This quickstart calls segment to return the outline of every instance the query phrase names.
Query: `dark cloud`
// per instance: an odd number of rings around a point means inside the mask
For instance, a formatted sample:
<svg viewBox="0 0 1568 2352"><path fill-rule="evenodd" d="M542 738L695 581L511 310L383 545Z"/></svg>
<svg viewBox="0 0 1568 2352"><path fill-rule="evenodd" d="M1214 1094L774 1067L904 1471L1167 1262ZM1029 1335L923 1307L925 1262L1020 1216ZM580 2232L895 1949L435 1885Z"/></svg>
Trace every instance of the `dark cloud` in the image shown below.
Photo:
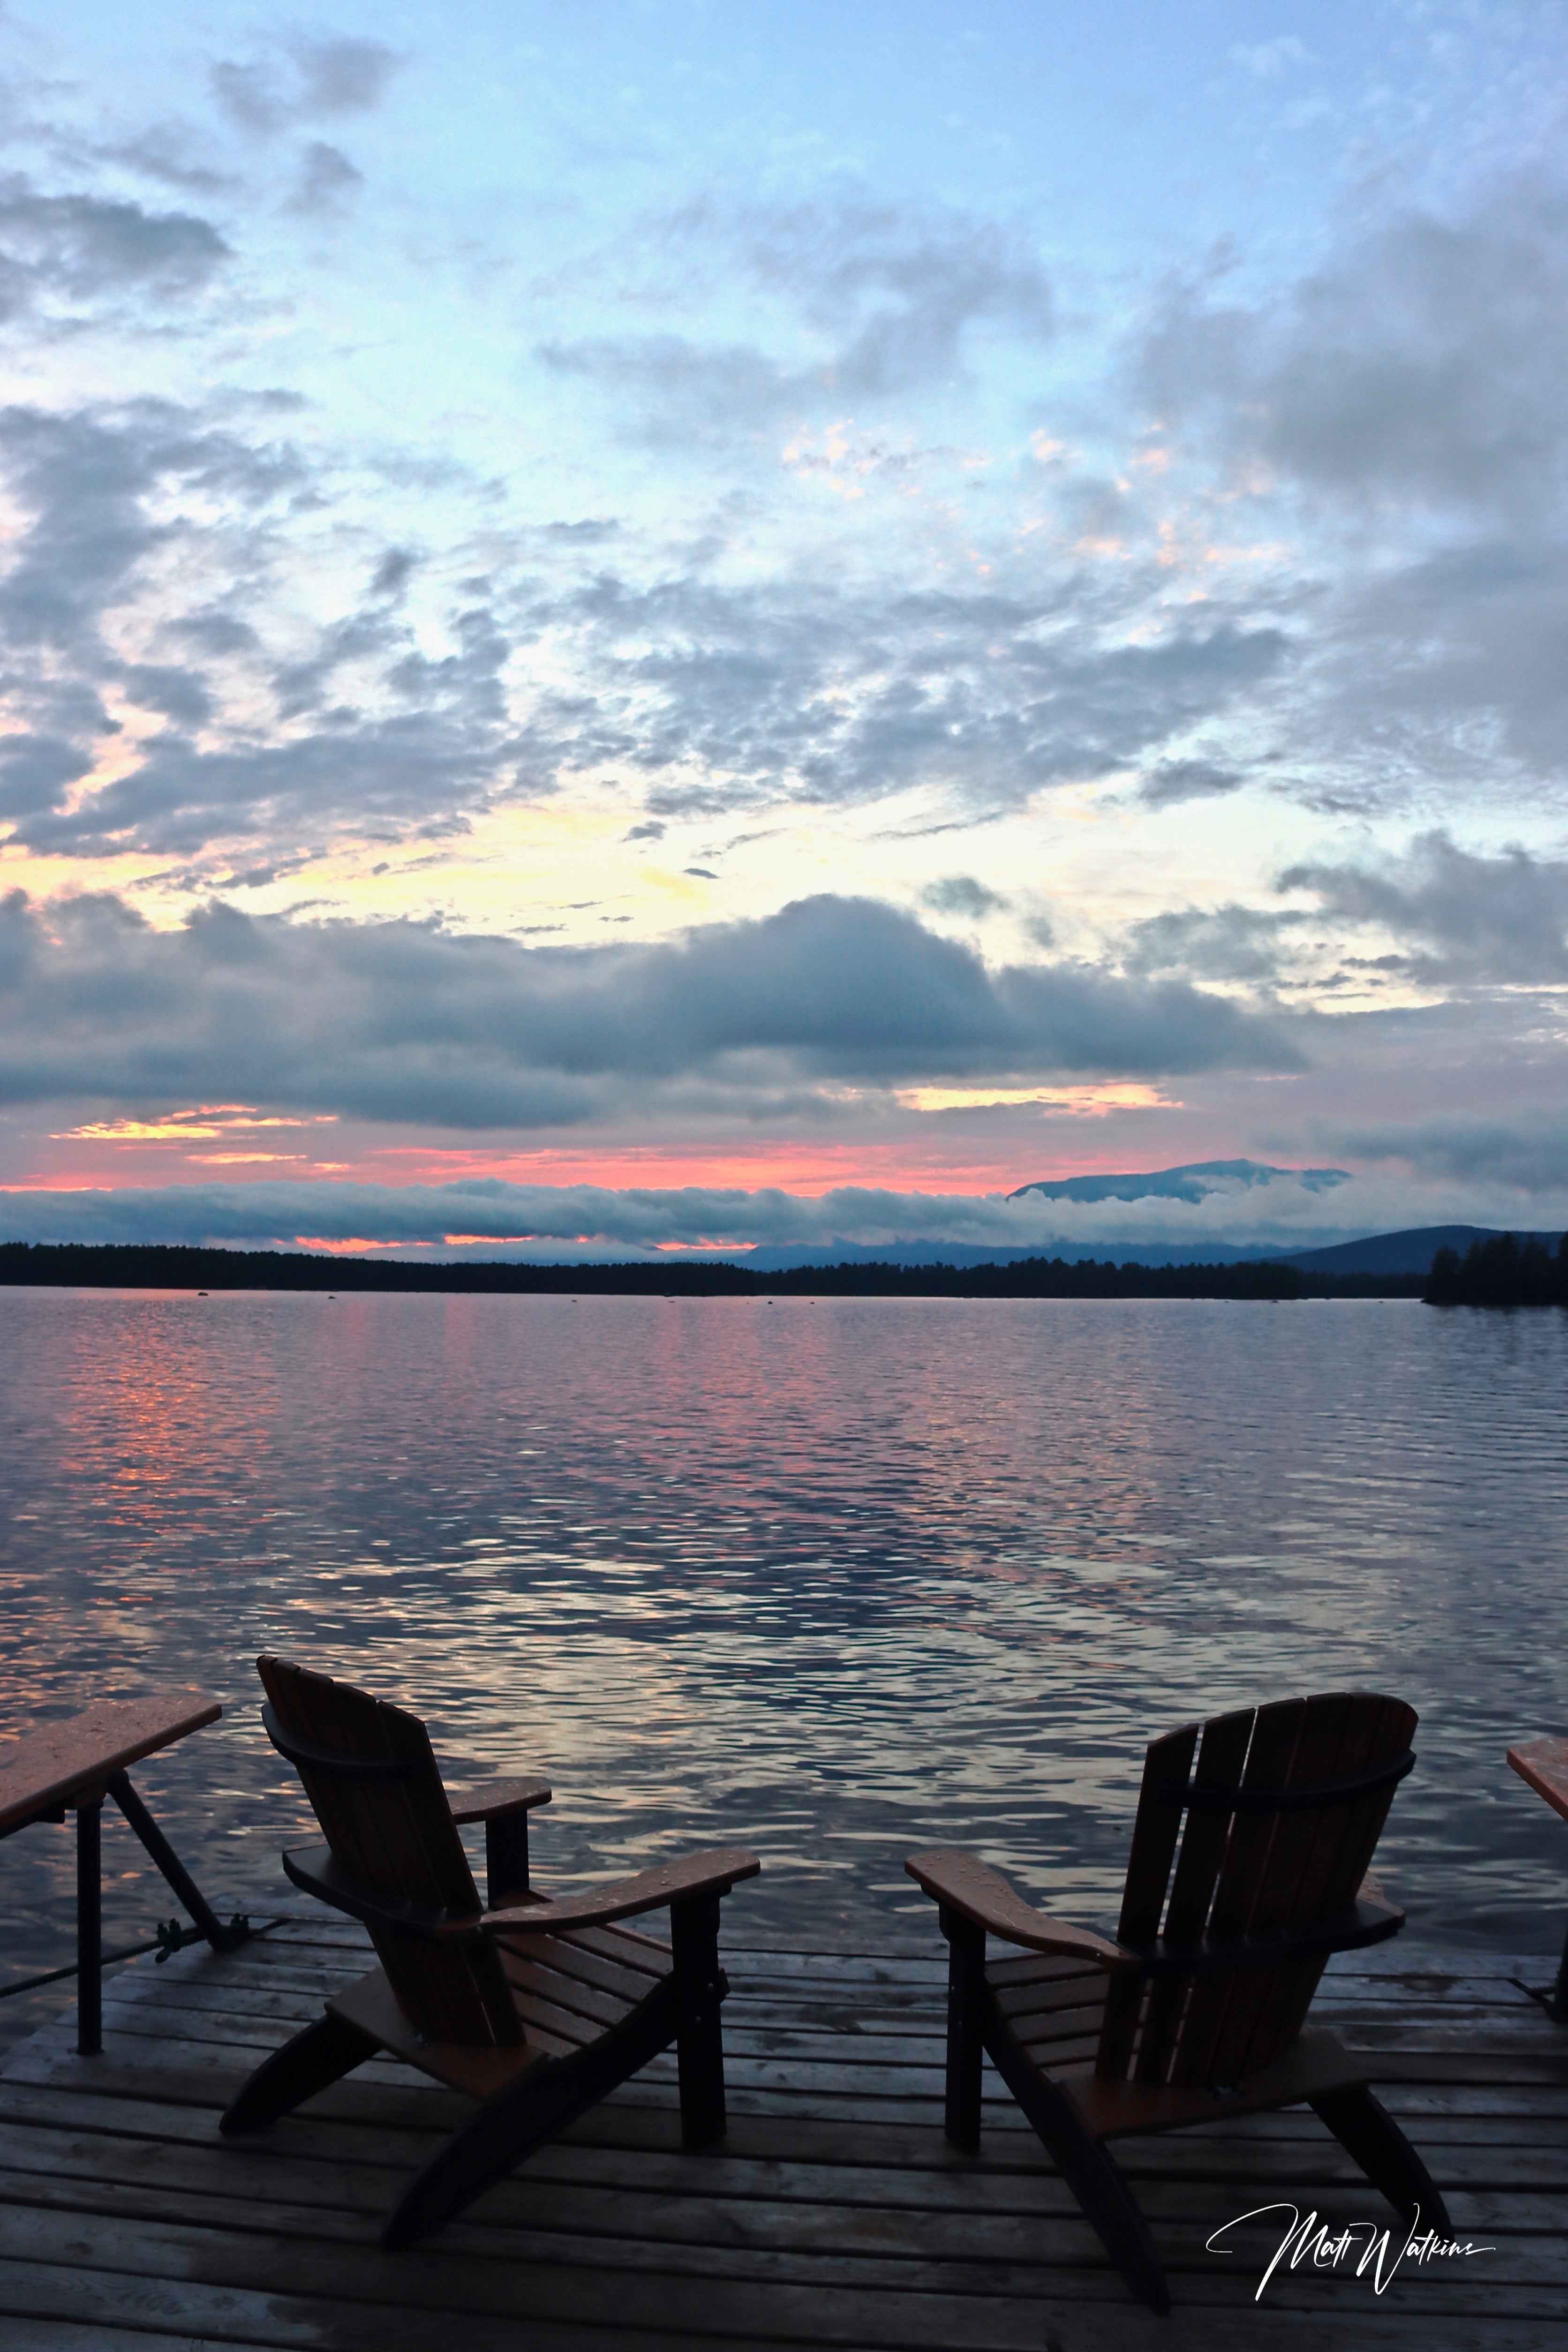
<svg viewBox="0 0 1568 2352"><path fill-rule="evenodd" d="M372 595L378 597L396 597L402 593L416 568L417 559L409 550L395 547L388 549L379 561L372 583Z"/></svg>
<svg viewBox="0 0 1568 2352"><path fill-rule="evenodd" d="M1225 618L1129 644L1090 597L1035 603L999 594L864 593L857 598L805 585L737 589L681 578L643 588L608 572L524 614L529 631L574 635L593 696L541 696L525 732L537 765L558 773L613 761L644 772L689 771L694 757L714 781L654 785L647 803L655 817L710 816L778 796L826 803L871 800L914 783L946 787L994 809L1055 783L1112 773L1260 685L1285 664L1289 640L1275 627L1244 628Z"/></svg>
<svg viewBox="0 0 1568 2352"><path fill-rule="evenodd" d="M23 176L15 173L0 182L0 319L14 318L46 298L79 303L108 294L136 292L168 298L187 297L200 290L231 257L228 246L208 221L188 213L150 213L135 203L110 201L84 194L44 195Z"/></svg>
<svg viewBox="0 0 1568 2352"><path fill-rule="evenodd" d="M1568 740L1568 556L1556 538L1531 538L1521 531L1478 534L1468 543L1416 558L1346 597L1334 664L1338 709L1330 720L1341 736L1361 735L1379 769L1421 772L1455 784L1468 800L1516 801L1522 787L1552 790L1562 779L1563 746Z"/></svg>
<svg viewBox="0 0 1568 2352"><path fill-rule="evenodd" d="M90 770L91 753L60 738L41 735L10 734L0 737L0 818L25 819L57 807L67 787Z"/></svg>
<svg viewBox="0 0 1568 2352"><path fill-rule="evenodd" d="M211 85L219 105L239 127L255 136L269 136L295 124L367 112L377 107L400 60L396 53L377 41L361 38L330 37L293 42L286 50L249 61L219 60L211 69Z"/></svg>
<svg viewBox="0 0 1568 2352"><path fill-rule="evenodd" d="M338 37L298 42L292 51L300 79L300 113L333 117L374 110L400 61L395 52L373 39Z"/></svg>
<svg viewBox="0 0 1568 2352"><path fill-rule="evenodd" d="M336 146L319 141L310 142L304 149L295 186L287 205L295 214L312 216L329 216L339 213L363 185L363 175Z"/></svg>
<svg viewBox="0 0 1568 2352"><path fill-rule="evenodd" d="M1005 897L969 875L950 875L925 887L921 893L921 903L934 913L980 920L989 914L1005 908L1009 902Z"/></svg>
<svg viewBox="0 0 1568 2352"><path fill-rule="evenodd" d="M1314 572L1307 706L1296 714L1296 740L1314 743L1322 772L1301 788L1310 804L1366 811L1419 800L1424 785L1473 801L1555 792L1568 733L1568 568L1563 530L1568 476L1568 185L1539 168L1494 179L1451 214L1394 206L1344 231L1315 271L1264 296L1244 299L1223 267L1173 292L1140 349L1137 378L1173 450L1271 512L1274 529L1300 547L1301 587Z"/></svg>
<svg viewBox="0 0 1568 2352"><path fill-rule="evenodd" d="M796 902L766 920L706 927L679 943L536 949L406 923L360 926L254 920L214 905L173 934L153 930L116 898L90 895L54 904L47 922L16 892L0 907L0 1101L89 1100L132 1107L169 1099L244 1099L270 1108L471 1128L543 1128L698 1102L734 1111L787 1103L808 1118L836 1117L844 1087L878 1089L944 1080L1019 1081L1056 1073L1136 1077L1217 1067L1295 1069L1302 1057L1288 1029L1185 986L1133 984L1074 966L986 968L974 954L879 902L826 898Z"/></svg>
<svg viewBox="0 0 1568 2352"><path fill-rule="evenodd" d="M1325 264L1282 296L1251 308L1200 284L1174 294L1142 352L1143 380L1162 415L1195 424L1206 418L1232 447L1239 443L1300 482L1352 499L1497 509L1531 525L1564 485L1568 422L1560 390L1568 370L1568 196L1557 182L1536 173L1496 183L1467 214L1450 219L1410 209L1346 238Z"/></svg>
<svg viewBox="0 0 1568 2352"><path fill-rule="evenodd" d="M184 728L196 729L205 726L213 716L214 698L203 679L186 667L147 665L133 666L123 674L124 689L141 707L156 711Z"/></svg>
<svg viewBox="0 0 1568 2352"><path fill-rule="evenodd" d="M1512 1188L1521 1193L1563 1197L1568 1163L1568 1111L1556 1107L1509 1116L1479 1117L1460 1111L1404 1122L1340 1121L1334 1127L1341 1149L1369 1163L1394 1163L1424 1181L1441 1180Z"/></svg>
<svg viewBox="0 0 1568 2352"><path fill-rule="evenodd" d="M122 166L143 177L200 194L218 194L235 186L234 176L198 160L197 136L184 123L172 122L152 126L132 139L91 151L100 160Z"/></svg>
<svg viewBox="0 0 1568 2352"><path fill-rule="evenodd" d="M215 842L272 834L295 844L311 838L312 829L351 819L364 828L427 835L466 830L464 806L482 800L492 778L493 747L468 741L463 727L423 711L409 718L371 722L346 712L339 724L222 751L200 751L178 732L158 736L140 763L69 812L20 822L15 836L37 851L81 856L99 856L133 845L161 854L195 856Z"/></svg>
<svg viewBox="0 0 1568 2352"><path fill-rule="evenodd" d="M1517 847L1495 857L1468 854L1439 831L1419 839L1404 857L1373 866L1315 863L1297 865L1279 876L1279 889L1313 891L1324 916L1342 925L1372 926L1392 933L1412 949L1405 968L1417 981L1541 985L1568 981L1568 862L1538 859Z"/></svg>
<svg viewBox="0 0 1568 2352"><path fill-rule="evenodd" d="M1159 809L1195 799L1228 794L1239 789L1244 780L1240 775L1200 759L1167 760L1141 779L1137 797L1145 805Z"/></svg>
<svg viewBox="0 0 1568 2352"><path fill-rule="evenodd" d="M26 525L0 579L0 638L16 647L47 646L58 652L96 653L99 625L106 607L123 595L135 566L175 528L151 507L182 492L234 500L243 507L271 497L297 478L296 463L286 452L258 447L226 432L204 429L188 415L165 404L146 402L110 415L54 415L26 406L0 410L0 462Z"/></svg>
<svg viewBox="0 0 1568 2352"><path fill-rule="evenodd" d="M1235 903L1214 908L1173 908L1134 924L1121 945L1123 969L1134 975L1177 974L1200 982L1239 982L1260 989L1271 989L1279 980L1284 961L1308 919L1294 911L1256 908Z"/></svg>

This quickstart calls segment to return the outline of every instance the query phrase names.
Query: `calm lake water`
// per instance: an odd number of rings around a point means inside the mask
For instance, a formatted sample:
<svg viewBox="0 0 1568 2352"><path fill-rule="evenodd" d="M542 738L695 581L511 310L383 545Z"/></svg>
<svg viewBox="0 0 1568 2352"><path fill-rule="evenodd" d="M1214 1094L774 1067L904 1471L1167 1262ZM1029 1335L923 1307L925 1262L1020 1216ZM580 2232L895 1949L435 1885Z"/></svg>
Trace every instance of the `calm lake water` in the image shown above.
<svg viewBox="0 0 1568 2352"><path fill-rule="evenodd" d="M1431 1311L1417 1305L327 1297L0 1290L0 1737L97 1696L194 1684L224 1700L225 1720L135 1774L199 1879L230 1905L284 1892L277 1850L307 1826L300 1794L259 1730L254 1655L268 1646L396 1696L424 1714L454 1778L488 1765L546 1770L558 1793L535 1827L539 1876L618 1874L692 1842L752 1843L766 1867L726 1908L736 1937L936 1933L900 1863L917 1843L973 1844L1071 1918L1114 1912L1145 1738L1182 1720L1259 1698L1355 1683L1405 1695L1421 1712L1417 1771L1400 1788L1381 1859L1423 1942L1551 1951L1568 1905L1568 1832L1504 1766L1510 1739L1568 1727L1564 1559L1568 1316ZM0 1980L70 1958L71 1831L40 1825L0 1845L6 1923ZM105 1809L106 1938L140 1940L172 1906L113 1808ZM0 2003L0 2034L36 2003Z"/></svg>

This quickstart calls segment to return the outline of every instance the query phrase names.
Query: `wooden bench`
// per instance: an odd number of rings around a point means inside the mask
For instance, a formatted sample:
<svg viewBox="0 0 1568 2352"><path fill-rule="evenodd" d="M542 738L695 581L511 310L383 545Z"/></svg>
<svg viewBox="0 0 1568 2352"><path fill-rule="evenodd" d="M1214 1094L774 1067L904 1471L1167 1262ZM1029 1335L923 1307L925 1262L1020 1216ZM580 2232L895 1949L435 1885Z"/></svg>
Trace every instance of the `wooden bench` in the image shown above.
<svg viewBox="0 0 1568 2352"><path fill-rule="evenodd" d="M78 2052L86 2056L101 2052L101 1924L100 1813L105 1795L111 1797L202 1935L216 1949L226 1949L243 1937L244 1927L220 1924L132 1785L127 1768L220 1717L220 1703L189 1692L163 1692L143 1698L101 1702L75 1717L37 1724L0 1752L0 1839L42 1821L60 1822L69 1810L77 1814Z"/></svg>
<svg viewBox="0 0 1568 2352"><path fill-rule="evenodd" d="M1568 1739L1546 1737L1508 1749L1507 1763L1561 1816L1568 1821ZM1568 1940L1565 1940L1563 1954L1552 1992L1545 2002L1549 2013L1559 2022L1568 2023Z"/></svg>

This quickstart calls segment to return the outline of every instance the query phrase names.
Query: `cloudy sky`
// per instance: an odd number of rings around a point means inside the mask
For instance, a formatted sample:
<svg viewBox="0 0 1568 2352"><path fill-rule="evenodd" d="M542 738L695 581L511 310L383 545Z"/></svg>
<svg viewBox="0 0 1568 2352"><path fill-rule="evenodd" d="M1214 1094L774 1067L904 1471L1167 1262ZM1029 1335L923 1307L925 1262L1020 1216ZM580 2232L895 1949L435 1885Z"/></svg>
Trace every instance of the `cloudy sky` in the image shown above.
<svg viewBox="0 0 1568 2352"><path fill-rule="evenodd" d="M5 10L0 222L0 1226L16 1234L656 1244L918 1234L984 1240L1069 1229L997 1198L1032 1179L1234 1158L1349 1174L1163 1203L1159 1231L1308 1235L1437 1222L1568 1223L1568 16L1553 5L353 5L302 11L79 4Z"/></svg>

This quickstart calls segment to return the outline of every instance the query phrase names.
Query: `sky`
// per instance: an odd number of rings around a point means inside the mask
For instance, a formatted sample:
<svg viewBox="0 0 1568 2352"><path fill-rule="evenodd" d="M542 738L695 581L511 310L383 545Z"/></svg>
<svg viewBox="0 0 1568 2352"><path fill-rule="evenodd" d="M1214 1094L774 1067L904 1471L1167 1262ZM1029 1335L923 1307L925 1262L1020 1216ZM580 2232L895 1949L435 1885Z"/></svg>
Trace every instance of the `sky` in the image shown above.
<svg viewBox="0 0 1568 2352"><path fill-rule="evenodd" d="M77 5L0 12L0 1239L142 1238L595 1254L846 1240L1307 1242L1425 1223L1568 1225L1568 16L1560 5L340 5L306 11ZM1110 1204L1012 1192L1034 1181L1242 1160L1269 1171Z"/></svg>

